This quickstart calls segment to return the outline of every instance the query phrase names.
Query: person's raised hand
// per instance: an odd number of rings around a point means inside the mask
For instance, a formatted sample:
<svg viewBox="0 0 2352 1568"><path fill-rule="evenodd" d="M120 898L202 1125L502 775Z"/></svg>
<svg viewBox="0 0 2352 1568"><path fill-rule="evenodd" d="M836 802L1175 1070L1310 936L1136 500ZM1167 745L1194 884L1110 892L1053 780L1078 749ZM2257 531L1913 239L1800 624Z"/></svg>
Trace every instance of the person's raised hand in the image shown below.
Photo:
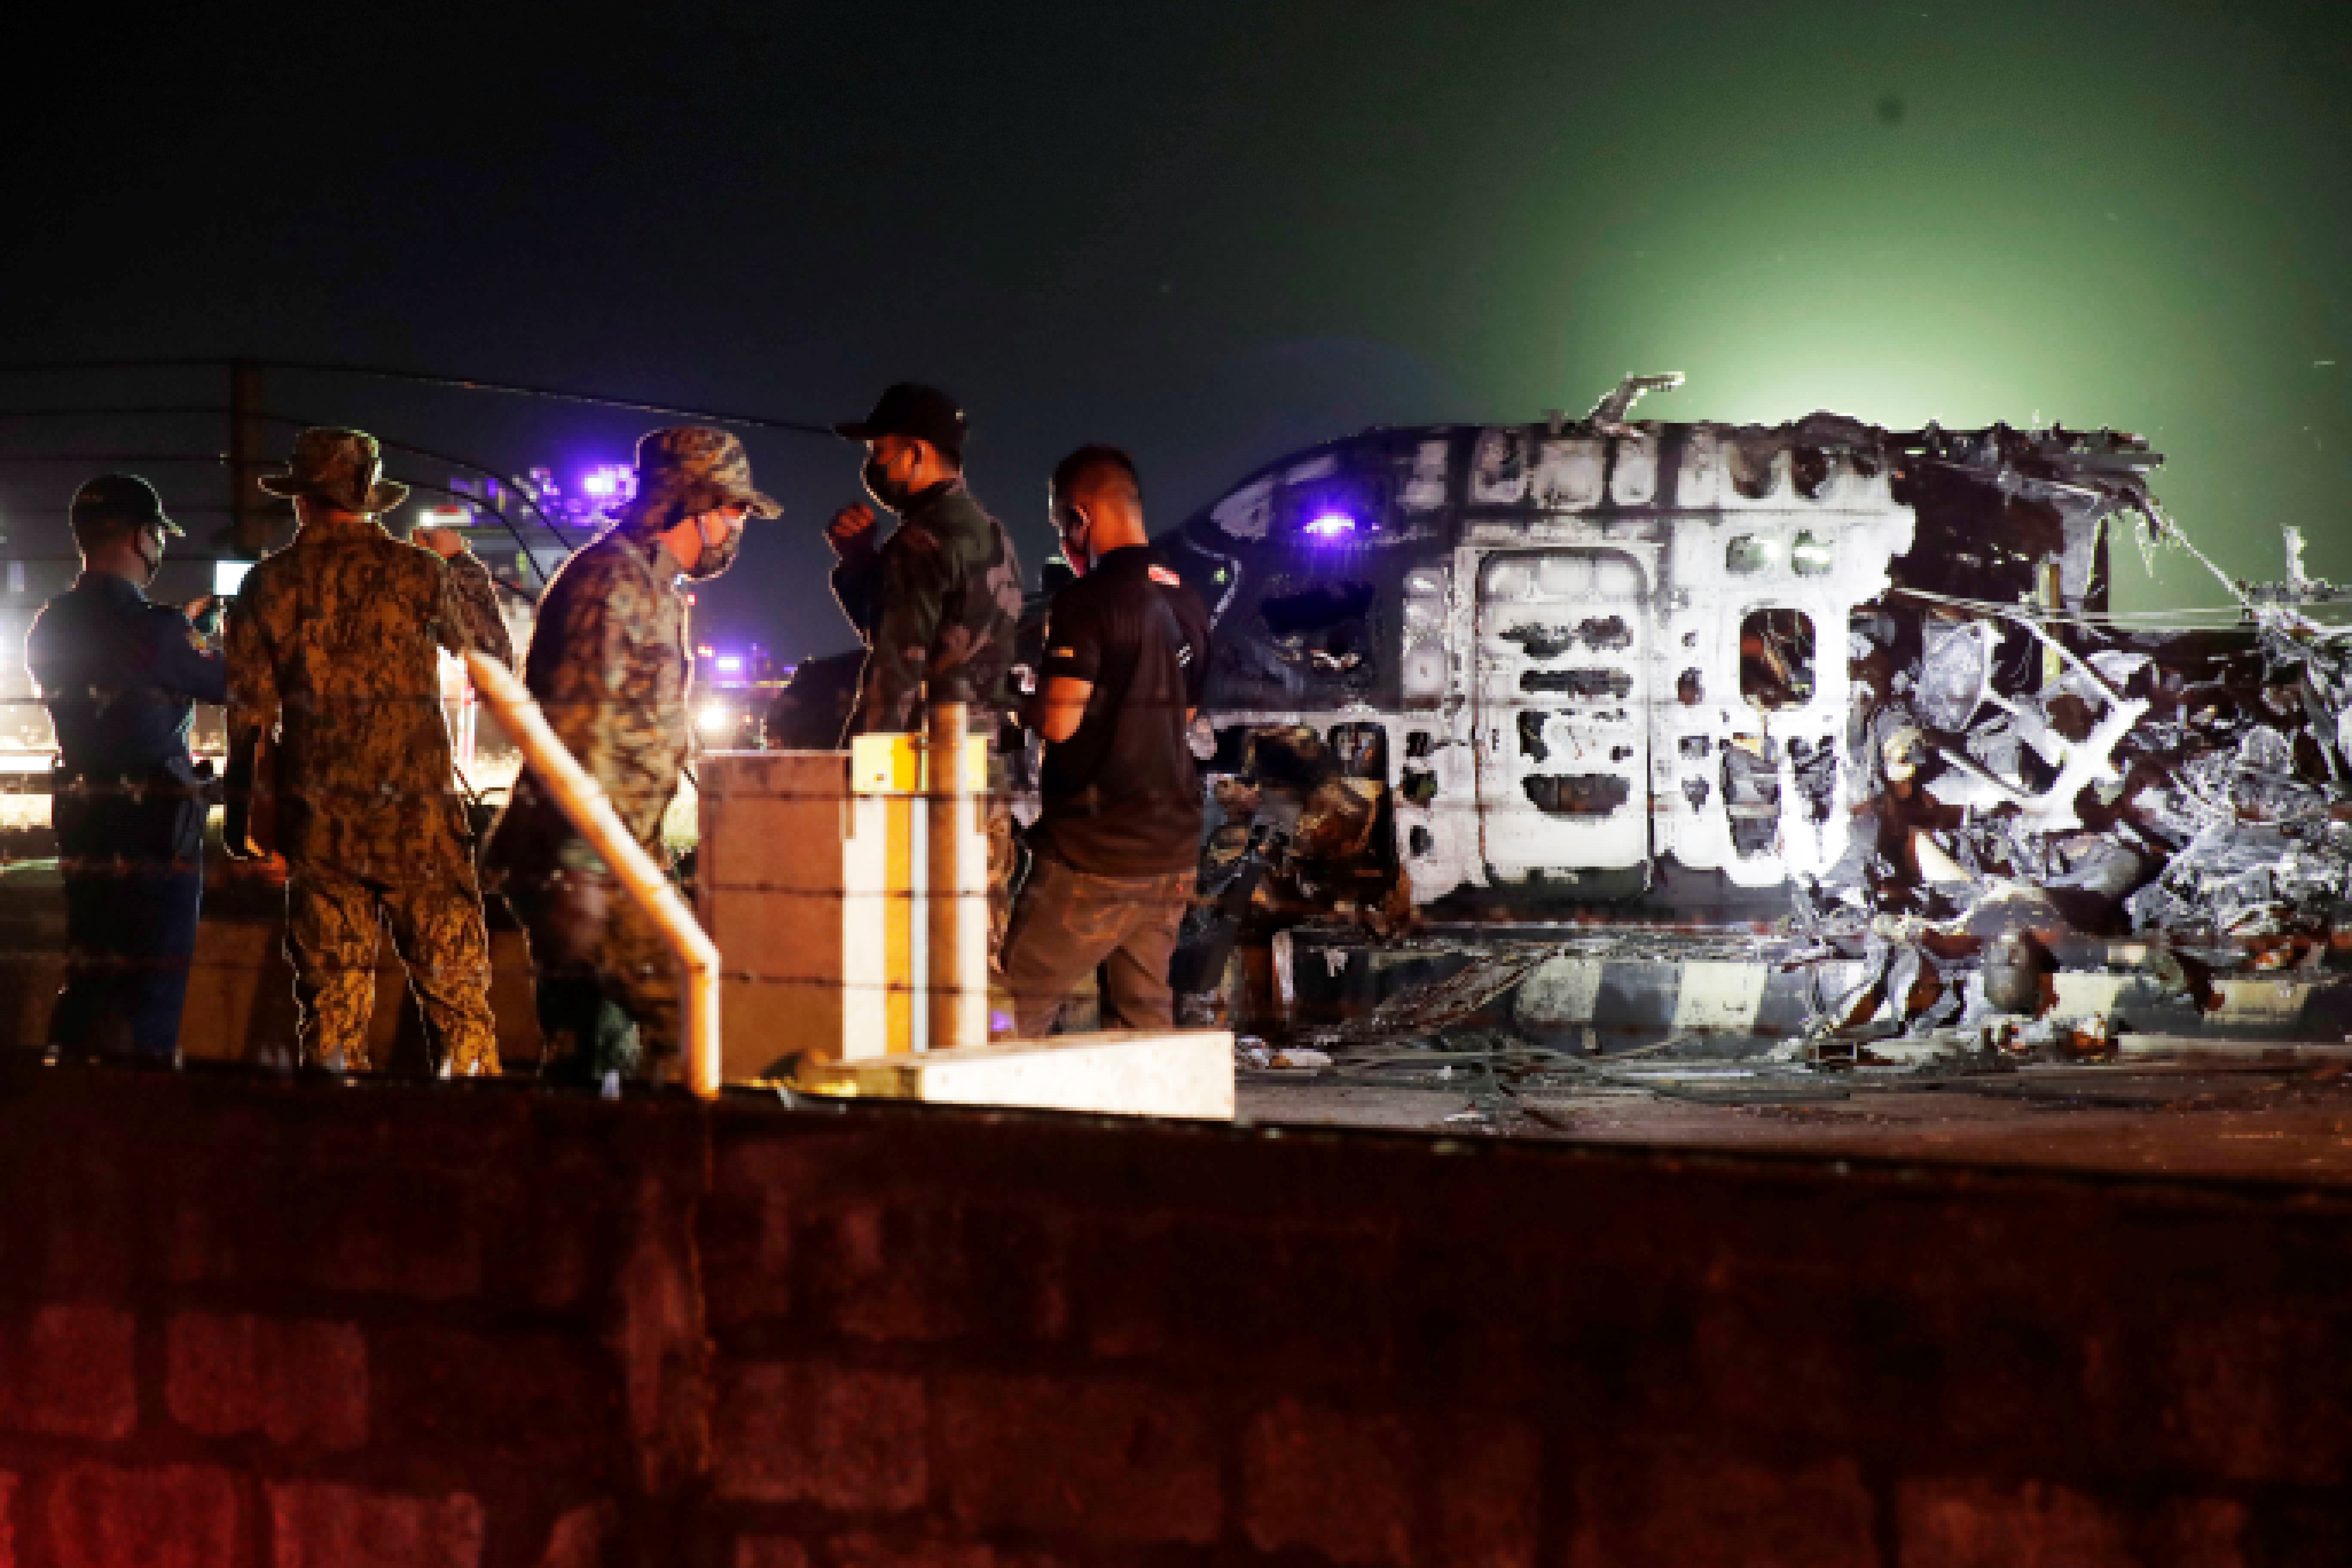
<svg viewBox="0 0 2352 1568"><path fill-rule="evenodd" d="M225 600L217 595L208 595L187 602L183 607L183 612L199 633L208 637L218 635L226 605Z"/></svg>
<svg viewBox="0 0 2352 1568"><path fill-rule="evenodd" d="M839 510L826 526L825 536L836 555L844 558L874 550L876 542L874 536L876 513L873 508L863 503L853 503Z"/></svg>
<svg viewBox="0 0 2352 1568"><path fill-rule="evenodd" d="M445 560L451 559L467 549L462 534L456 529L435 526L419 526L412 531L413 542L431 551Z"/></svg>

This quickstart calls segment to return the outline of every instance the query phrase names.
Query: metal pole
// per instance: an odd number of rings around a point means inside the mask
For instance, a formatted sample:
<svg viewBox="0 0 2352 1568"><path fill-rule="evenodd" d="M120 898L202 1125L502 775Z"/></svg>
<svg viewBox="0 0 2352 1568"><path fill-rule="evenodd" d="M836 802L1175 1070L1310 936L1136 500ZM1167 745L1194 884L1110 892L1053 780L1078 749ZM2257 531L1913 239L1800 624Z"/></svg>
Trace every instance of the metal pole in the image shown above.
<svg viewBox="0 0 2352 1568"><path fill-rule="evenodd" d="M662 932L679 963L685 1005L683 1050L688 1088L699 1097L714 1097L720 1089L719 954L659 865L627 832L601 787L556 737L522 682L502 665L478 651L468 651L465 659L476 688L571 822L611 868L626 891Z"/></svg>
<svg viewBox="0 0 2352 1568"><path fill-rule="evenodd" d="M927 942L927 1047L933 1050L979 1047L987 1044L985 843L974 817L975 796L965 767L969 710L962 700L930 703L926 756L928 896Z"/></svg>
<svg viewBox="0 0 2352 1568"><path fill-rule="evenodd" d="M263 369L253 362L233 361L229 365L231 520L228 537L238 552L256 558L264 553L289 514L289 504L259 489L257 479L270 467L267 453L268 419L263 412Z"/></svg>

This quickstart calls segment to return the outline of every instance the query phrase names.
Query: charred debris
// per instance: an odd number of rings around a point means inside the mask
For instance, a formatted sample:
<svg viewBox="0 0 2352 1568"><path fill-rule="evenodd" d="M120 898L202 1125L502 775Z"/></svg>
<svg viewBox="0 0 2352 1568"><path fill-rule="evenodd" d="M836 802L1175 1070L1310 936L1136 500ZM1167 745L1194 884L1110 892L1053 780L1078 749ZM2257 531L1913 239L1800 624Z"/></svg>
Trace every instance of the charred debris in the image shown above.
<svg viewBox="0 0 2352 1568"><path fill-rule="evenodd" d="M1774 426L1631 422L1633 400L1665 378L1631 378L1583 419L1371 431L1299 453L1258 473L1155 545L1213 608L1218 640L1199 744L1212 800L1202 891L1178 967L1195 1015L1257 1027L1291 1011L1274 951L1305 935L1454 954L1426 975L1532 973L1513 956L1748 936L1781 970L1827 964L1842 983L1816 986L1801 1032L1817 1059L1895 1037L1970 1031L1990 1041L2049 1039L2064 969L2123 970L2190 1010L2211 1007L2220 976L2334 968L2352 861L2352 643L2310 612L2339 592L2304 575L2293 531L2284 581L2252 587L2215 574L2224 612L2124 617L2109 611L2111 549L2197 551L2147 488L2160 458L2132 434L2052 427L1892 431L1828 413Z"/></svg>

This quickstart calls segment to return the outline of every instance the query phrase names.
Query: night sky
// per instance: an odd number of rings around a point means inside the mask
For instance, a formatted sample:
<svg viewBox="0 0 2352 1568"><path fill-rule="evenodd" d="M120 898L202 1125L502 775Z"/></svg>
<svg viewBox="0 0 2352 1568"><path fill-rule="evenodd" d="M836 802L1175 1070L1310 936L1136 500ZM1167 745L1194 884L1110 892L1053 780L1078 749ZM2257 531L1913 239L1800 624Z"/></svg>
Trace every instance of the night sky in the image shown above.
<svg viewBox="0 0 2352 1568"><path fill-rule="evenodd" d="M9 360L215 354L379 363L818 421L856 416L890 379L936 380L971 411L973 489L1013 527L1032 568L1045 551L1043 481L1055 456L1087 438L1133 448L1165 526L1283 450L1374 423L1518 419L1587 406L1625 371L1684 370L1691 381L1644 416L1780 421L1824 406L1891 426L2042 418L2142 430L2170 458L2158 493L2232 571L2278 574L2277 523L2303 524L2315 571L2351 580L2352 6L1317 4L1313 5L671 5L599 24L588 9L234 7L132 32L117 13L61 46L9 48L0 68L0 282ZM758 473L789 510L706 596L715 630L804 654L845 645L815 525L856 491L853 449L798 435L747 432ZM517 468L622 458L646 416L286 375L270 403ZM206 377L0 378L0 405L221 395ZM57 523L77 472L0 467L0 510L14 541ZM2116 572L2122 604L2215 604L2217 591L2178 556L2149 584L2126 549ZM217 470L154 469L174 502L218 499Z"/></svg>

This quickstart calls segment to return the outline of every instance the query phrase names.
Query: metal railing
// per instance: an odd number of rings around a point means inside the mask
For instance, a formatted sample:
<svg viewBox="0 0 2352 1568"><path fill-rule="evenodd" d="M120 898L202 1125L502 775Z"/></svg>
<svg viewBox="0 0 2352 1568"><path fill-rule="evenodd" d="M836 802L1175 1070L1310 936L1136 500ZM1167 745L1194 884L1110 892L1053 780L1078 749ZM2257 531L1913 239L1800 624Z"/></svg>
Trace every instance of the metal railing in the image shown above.
<svg viewBox="0 0 2352 1568"><path fill-rule="evenodd" d="M466 657L475 687L574 827L606 862L627 893L662 933L679 963L684 1012L682 1048L688 1089L698 1097L717 1096L722 1077L719 952L660 865L630 835L598 783L569 752L549 725L521 680L498 661L476 650Z"/></svg>

